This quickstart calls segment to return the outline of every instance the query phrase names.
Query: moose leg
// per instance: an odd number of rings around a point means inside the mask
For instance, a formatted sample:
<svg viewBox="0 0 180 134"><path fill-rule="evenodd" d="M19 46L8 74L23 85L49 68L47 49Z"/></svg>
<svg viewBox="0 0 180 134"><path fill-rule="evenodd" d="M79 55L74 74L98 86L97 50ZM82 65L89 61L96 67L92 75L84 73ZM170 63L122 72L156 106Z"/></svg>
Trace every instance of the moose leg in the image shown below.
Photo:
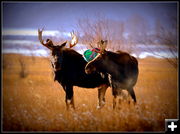
<svg viewBox="0 0 180 134"><path fill-rule="evenodd" d="M135 105L136 103L136 98L135 93L133 88L129 88L128 91L134 101Z"/></svg>
<svg viewBox="0 0 180 134"><path fill-rule="evenodd" d="M117 101L118 99L118 109L122 108L121 107L121 103L123 98L122 94L123 96L122 91L122 89L118 89L117 93L118 91L118 94L117 99L118 97Z"/></svg>
<svg viewBox="0 0 180 134"><path fill-rule="evenodd" d="M105 94L108 87L108 85L104 85L106 84L102 85L98 90L98 104L97 109L98 109L102 108L105 104Z"/></svg>
<svg viewBox="0 0 180 134"><path fill-rule="evenodd" d="M115 94L113 97L113 109L117 108L116 107L117 100L117 96Z"/></svg>
<svg viewBox="0 0 180 134"><path fill-rule="evenodd" d="M117 106L120 110L120 107L122 98L121 94L122 96L121 92L122 94L122 89L113 88L115 89L112 90L113 92L112 91L113 95L113 109L117 108Z"/></svg>
<svg viewBox="0 0 180 134"><path fill-rule="evenodd" d="M117 101L117 94L118 96L117 91L117 89L116 88L112 88L113 101L113 109L117 108L116 107Z"/></svg>
<svg viewBox="0 0 180 134"><path fill-rule="evenodd" d="M66 86L65 90L66 94L66 99L65 100L67 109L71 108L75 109L74 105L74 101L73 90L73 86Z"/></svg>

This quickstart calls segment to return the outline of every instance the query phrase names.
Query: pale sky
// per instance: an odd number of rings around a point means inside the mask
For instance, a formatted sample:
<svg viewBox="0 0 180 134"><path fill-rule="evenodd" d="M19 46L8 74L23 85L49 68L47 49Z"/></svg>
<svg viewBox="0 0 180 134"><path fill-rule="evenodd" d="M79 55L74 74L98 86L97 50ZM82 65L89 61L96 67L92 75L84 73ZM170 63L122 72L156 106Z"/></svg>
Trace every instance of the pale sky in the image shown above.
<svg viewBox="0 0 180 134"><path fill-rule="evenodd" d="M3 29L36 29L40 27L45 27L49 30L56 30L61 29L70 30L75 27L78 19L85 18L87 16L93 19L99 14L103 15L108 18L114 20L127 20L127 18L134 14L138 14L142 16L146 19L152 26L157 18L164 23L169 23L167 17L169 14L177 16L177 2L4 2L0 5L2 5L2 11L3 11L2 15Z"/></svg>

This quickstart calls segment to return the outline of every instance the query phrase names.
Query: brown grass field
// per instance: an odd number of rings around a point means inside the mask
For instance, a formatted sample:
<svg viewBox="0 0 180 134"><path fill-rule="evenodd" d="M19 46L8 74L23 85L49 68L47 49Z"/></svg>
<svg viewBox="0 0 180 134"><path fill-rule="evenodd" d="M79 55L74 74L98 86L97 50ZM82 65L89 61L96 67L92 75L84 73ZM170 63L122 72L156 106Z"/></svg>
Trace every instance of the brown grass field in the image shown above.
<svg viewBox="0 0 180 134"><path fill-rule="evenodd" d="M125 100L121 105L121 109L117 109L113 110L112 105L113 96L112 98L111 88L108 88L106 95L106 106L99 110L96 109L98 97L97 96L97 88L89 89L74 87L75 110L66 111L65 94L62 88L58 83L53 81L53 76L49 59L45 58L34 57L34 58L13 54L3 54L2 81L2 131L62 131L60 132L68 131L87 131L112 132L141 131L139 132L148 131L165 131L165 119L171 119L178 118L178 106L177 108L178 100L178 77L177 70L172 67L169 63L162 59L158 59L148 58L139 60L139 76L138 81L135 87L135 91L137 99L137 104L135 107L132 103L128 104ZM21 58L24 62L26 66L25 70L28 75L24 78L20 78L20 66L18 58Z"/></svg>

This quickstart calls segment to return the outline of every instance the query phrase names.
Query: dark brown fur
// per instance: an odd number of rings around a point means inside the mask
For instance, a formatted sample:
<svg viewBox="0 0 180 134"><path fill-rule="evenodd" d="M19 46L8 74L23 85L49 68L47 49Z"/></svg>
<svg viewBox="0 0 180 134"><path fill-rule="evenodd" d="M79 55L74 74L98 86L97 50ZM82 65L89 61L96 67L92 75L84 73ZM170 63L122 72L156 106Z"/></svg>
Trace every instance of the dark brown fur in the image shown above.
<svg viewBox="0 0 180 134"><path fill-rule="evenodd" d="M99 103L98 107L102 107L103 106L103 102L105 101L103 92L107 89L109 85L108 78L106 77L102 78L100 74L96 72L97 73L87 74L85 72L85 67L87 63L84 59L82 55L72 49L68 48L65 48L66 43L63 44L59 46L54 46L51 48L52 52L52 64L54 69L54 73L55 75L54 80L57 80L62 86L66 94L65 103L66 101L67 107L68 109L70 106L74 108L73 90L73 86L77 86L87 88L92 88L99 87L98 92L99 99Z"/></svg>
<svg viewBox="0 0 180 134"><path fill-rule="evenodd" d="M133 87L134 87L137 81L138 75L138 62L136 58L132 56L127 53L122 51L117 51L116 53L109 51L105 51L105 49L102 53L93 60L88 63L85 68L86 73L89 74L90 74L94 72L99 72L105 74L103 75L108 75L109 81L112 87L112 91L114 98L114 99L121 94L121 90L123 89L127 89L127 90L131 96L134 100L134 102L136 102L136 98ZM115 107L116 103L115 101L113 106Z"/></svg>

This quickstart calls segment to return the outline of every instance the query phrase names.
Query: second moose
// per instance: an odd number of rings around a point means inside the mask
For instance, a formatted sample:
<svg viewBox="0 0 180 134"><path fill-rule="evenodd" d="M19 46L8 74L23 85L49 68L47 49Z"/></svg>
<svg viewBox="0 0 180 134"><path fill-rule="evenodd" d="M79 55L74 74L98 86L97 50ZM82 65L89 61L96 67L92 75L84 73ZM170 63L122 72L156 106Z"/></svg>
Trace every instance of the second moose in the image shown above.
<svg viewBox="0 0 180 134"><path fill-rule="evenodd" d="M86 73L89 74L93 73L94 72L98 72L108 76L109 82L112 88L112 93L114 97L113 100L113 108L115 108L117 103L117 98L119 99L120 94L121 96L122 90L123 89L127 89L128 92L131 96L133 98L134 102L136 102L136 98L135 93L133 88L135 85L137 81L138 77L138 71L139 73L138 66L138 62L136 58L125 52L121 51L112 52L110 51L106 51L105 49L107 45L107 41L101 40L101 41L97 43L101 46L101 52L99 56L98 56L87 64L85 68Z"/></svg>

